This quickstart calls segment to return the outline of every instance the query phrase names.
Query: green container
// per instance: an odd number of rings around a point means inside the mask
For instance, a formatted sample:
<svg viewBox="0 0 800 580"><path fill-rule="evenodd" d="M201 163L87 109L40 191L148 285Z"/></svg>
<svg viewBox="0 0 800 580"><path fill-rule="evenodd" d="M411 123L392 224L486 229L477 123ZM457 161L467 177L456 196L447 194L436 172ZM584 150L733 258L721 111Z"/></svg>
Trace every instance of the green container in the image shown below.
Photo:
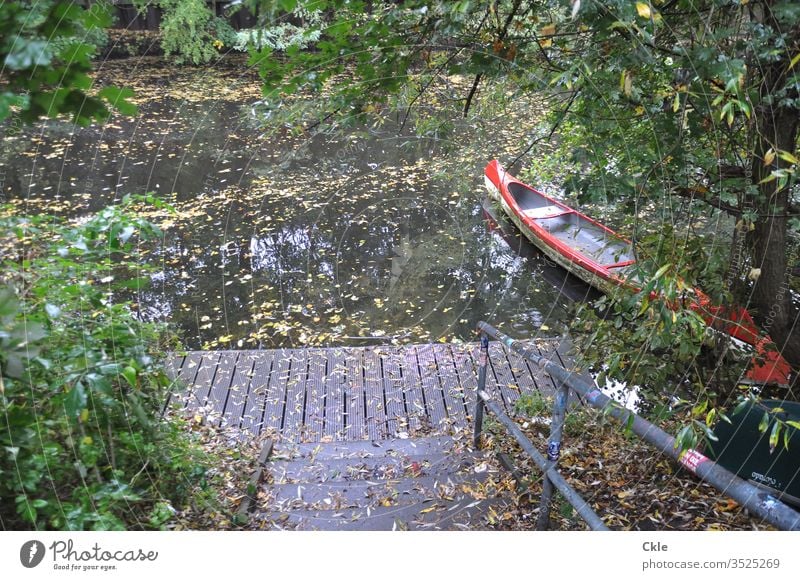
<svg viewBox="0 0 800 580"><path fill-rule="evenodd" d="M770 454L769 447L769 439L776 417L784 421L800 421L800 403L775 400L764 400L755 405L748 405L746 409L730 417L731 423L719 421L714 431L719 440L709 442L710 446L706 446L707 455L718 462L721 466L762 487L773 489L782 501L800 505L800 436L794 428L788 427L790 434L788 451L784 446L784 434L782 429L776 448ZM777 413L770 413L769 425L765 432L759 432L759 425L763 420L765 409L774 409L780 407L784 411Z"/></svg>

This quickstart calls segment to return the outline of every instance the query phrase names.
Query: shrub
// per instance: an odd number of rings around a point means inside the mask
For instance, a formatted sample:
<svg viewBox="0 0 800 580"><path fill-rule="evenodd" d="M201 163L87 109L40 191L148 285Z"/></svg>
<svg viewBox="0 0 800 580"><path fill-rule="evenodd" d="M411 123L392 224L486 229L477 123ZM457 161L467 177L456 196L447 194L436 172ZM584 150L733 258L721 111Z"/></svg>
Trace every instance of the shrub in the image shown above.
<svg viewBox="0 0 800 580"><path fill-rule="evenodd" d="M554 402L552 396L547 396L538 391L529 393L523 393L515 403L515 412L525 417L541 421L538 428L547 433L550 433L550 423L552 418ZM593 410L583 406L571 405L565 415L563 430L564 435L573 436L579 436L586 432L590 427L595 426L595 416Z"/></svg>
<svg viewBox="0 0 800 580"><path fill-rule="evenodd" d="M213 13L204 0L160 0L155 3L137 0L133 3L142 11L154 4L162 9L163 13L160 29L162 38L161 44L166 56L172 56L175 63L179 64L190 63L196 65L209 62L218 54L217 50L223 46L231 46L236 40L236 34L232 27L223 19L218 17Z"/></svg>
<svg viewBox="0 0 800 580"><path fill-rule="evenodd" d="M137 320L129 304L112 297L122 289L142 286L142 267L135 262L138 243L160 235L158 228L128 211L129 199L120 206L108 207L77 225L43 217L3 217L4 275L0 289L0 418L0 523L6 529L60 529L67 530L148 529L162 527L204 476L205 467L196 448L175 420L163 420L162 414L171 383L164 370L165 328Z"/></svg>
<svg viewBox="0 0 800 580"><path fill-rule="evenodd" d="M251 49L260 50L266 47L280 51L293 47L304 49L321 38L323 23L323 13L319 11L310 11L298 5L290 13L294 19L302 22L299 26L290 22L277 22L272 26L265 28L243 30L236 32L233 48L240 51L246 51Z"/></svg>

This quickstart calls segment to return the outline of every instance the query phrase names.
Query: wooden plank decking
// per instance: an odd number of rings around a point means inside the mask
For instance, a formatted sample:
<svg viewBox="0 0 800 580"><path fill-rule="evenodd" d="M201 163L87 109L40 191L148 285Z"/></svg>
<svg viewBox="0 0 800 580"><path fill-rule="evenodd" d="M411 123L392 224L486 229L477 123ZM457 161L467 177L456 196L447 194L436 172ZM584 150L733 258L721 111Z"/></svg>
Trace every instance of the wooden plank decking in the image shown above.
<svg viewBox="0 0 800 580"><path fill-rule="evenodd" d="M173 376L187 386L186 390L174 396L170 404L204 416L213 423L258 434L265 430L278 434L285 440L300 442L396 438L404 434L450 433L470 429L477 384L478 345L474 343L327 348L285 349L266 351L192 351L173 359L169 367ZM510 413L521 394L538 390L544 394L553 393L553 381L539 369L508 350L501 343L491 343L487 389L497 395ZM538 351L564 365L556 340L537 341Z"/></svg>

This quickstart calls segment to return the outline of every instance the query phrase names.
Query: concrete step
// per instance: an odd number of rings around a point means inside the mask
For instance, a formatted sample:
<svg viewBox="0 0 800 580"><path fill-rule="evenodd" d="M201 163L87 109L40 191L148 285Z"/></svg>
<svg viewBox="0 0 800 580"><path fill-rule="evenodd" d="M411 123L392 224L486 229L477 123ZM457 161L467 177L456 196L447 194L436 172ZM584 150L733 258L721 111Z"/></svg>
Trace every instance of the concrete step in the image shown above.
<svg viewBox="0 0 800 580"><path fill-rule="evenodd" d="M425 501L458 497L464 495L464 490L485 481L489 475L485 472L481 473L448 473L431 476L373 481L366 480L356 481L332 481L324 483L298 483L264 486L261 505L281 511L292 509L319 510L336 510L369 506L380 507L408 505Z"/></svg>
<svg viewBox="0 0 800 580"><path fill-rule="evenodd" d="M440 500L428 500L410 505L372 508L347 508L339 510L296 511L282 512L271 511L254 515L267 526L282 529L328 531L346 530L357 531L426 530L473 530L485 528L485 516L491 506L501 507L502 501L496 498L478 500L468 496L454 501Z"/></svg>
<svg viewBox="0 0 800 580"><path fill-rule="evenodd" d="M276 450L273 456L277 459L295 459L305 457L312 457L318 459L339 459L359 457L404 456L414 457L422 455L441 454L465 449L470 440L466 437L460 440L445 436L432 436L432 437L367 441L318 443L282 444Z"/></svg>
<svg viewBox="0 0 800 580"><path fill-rule="evenodd" d="M270 528L308 530L334 530L479 529L484 527L486 510L501 502L496 498L485 499L478 486L488 478L481 454L468 450L469 438L433 437L368 441L289 444L278 449L267 467L268 477L260 487L254 517Z"/></svg>
<svg viewBox="0 0 800 580"><path fill-rule="evenodd" d="M443 453L419 456L394 456L358 457L335 459L316 459L311 460L304 458L288 461L275 461L267 468L272 477L271 483L276 484L304 483L321 483L333 481L354 481L363 480L374 481L431 476L441 476L463 469L471 463L473 457L469 454L447 455Z"/></svg>

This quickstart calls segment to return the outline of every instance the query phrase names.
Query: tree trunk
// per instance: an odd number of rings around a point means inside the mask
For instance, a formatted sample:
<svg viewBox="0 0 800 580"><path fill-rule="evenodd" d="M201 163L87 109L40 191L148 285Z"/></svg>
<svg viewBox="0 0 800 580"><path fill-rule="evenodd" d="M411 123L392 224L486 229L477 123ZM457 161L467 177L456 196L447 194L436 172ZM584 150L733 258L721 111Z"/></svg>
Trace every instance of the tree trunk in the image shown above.
<svg viewBox="0 0 800 580"><path fill-rule="evenodd" d="M800 328L796 328L797 310L792 304L788 283L787 244L789 193L788 187L780 187L778 180L761 183L773 170L788 165L775 153L781 151L795 152L798 126L798 110L762 100L756 116L756 142L752 165L752 178L758 189L758 196L752 201L758 215L750 236L752 245L753 267L761 270L752 293L752 302L757 320L793 366L800 367ZM785 79L786 63L781 63L767 67L761 87L762 98L780 88ZM771 149L774 161L766 165L764 161Z"/></svg>

